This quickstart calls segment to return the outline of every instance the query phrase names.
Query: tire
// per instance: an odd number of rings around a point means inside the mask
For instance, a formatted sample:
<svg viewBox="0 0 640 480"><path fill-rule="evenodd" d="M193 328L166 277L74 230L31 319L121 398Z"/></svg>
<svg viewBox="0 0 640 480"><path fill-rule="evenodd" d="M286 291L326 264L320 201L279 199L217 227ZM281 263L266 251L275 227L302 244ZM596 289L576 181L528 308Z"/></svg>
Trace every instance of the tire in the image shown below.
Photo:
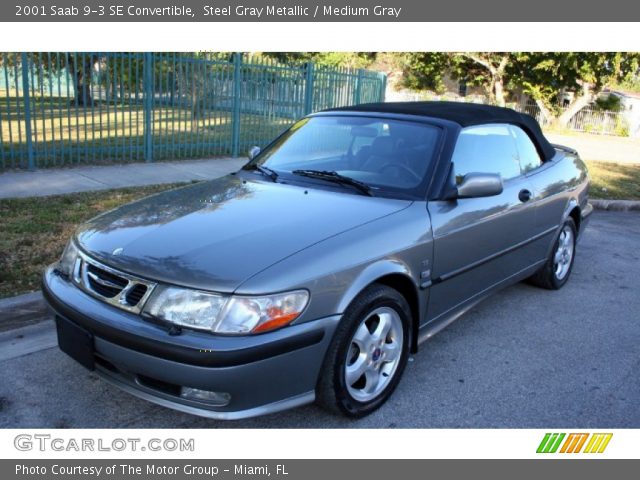
<svg viewBox="0 0 640 480"><path fill-rule="evenodd" d="M563 225L554 242L554 245L547 260L541 269L529 278L529 283L550 290L556 290L561 288L569 279L573 266L575 258L577 230L573 219L568 218Z"/></svg>
<svg viewBox="0 0 640 480"><path fill-rule="evenodd" d="M316 402L321 406L335 413L340 413L353 418L358 418L368 415L383 405L393 392L398 384L407 362L411 340L410 308L405 298L397 291L387 286L377 284L373 284L360 293L350 304L337 328L325 358L316 389Z"/></svg>

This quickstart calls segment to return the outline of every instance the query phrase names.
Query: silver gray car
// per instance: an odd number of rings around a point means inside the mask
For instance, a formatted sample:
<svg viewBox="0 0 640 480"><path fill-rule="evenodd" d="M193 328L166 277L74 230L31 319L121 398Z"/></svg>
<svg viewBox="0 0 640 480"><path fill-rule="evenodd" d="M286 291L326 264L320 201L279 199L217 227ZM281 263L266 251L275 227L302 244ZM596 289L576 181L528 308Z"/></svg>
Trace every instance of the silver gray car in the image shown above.
<svg viewBox="0 0 640 480"><path fill-rule="evenodd" d="M241 170L226 177L157 194L100 215L78 229L60 260L44 272L43 291L55 313L60 348L81 364L134 395L177 410L218 419L238 419L286 409L313 402L355 418L371 413L387 400L399 382L410 352L499 288L524 280L548 289L560 289L570 278L578 238L592 210L588 200L589 174L575 150L549 144L534 119L509 109L471 104L419 102L371 104L325 111L301 119L264 149L251 148L249 161Z"/></svg>

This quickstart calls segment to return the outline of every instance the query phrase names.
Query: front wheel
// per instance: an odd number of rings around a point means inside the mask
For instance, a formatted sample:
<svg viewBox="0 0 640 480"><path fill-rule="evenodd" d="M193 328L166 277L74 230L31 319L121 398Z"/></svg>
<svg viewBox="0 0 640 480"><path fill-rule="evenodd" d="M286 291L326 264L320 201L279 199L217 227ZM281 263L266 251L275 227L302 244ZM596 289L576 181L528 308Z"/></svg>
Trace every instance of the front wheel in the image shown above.
<svg viewBox="0 0 640 480"><path fill-rule="evenodd" d="M389 397L397 385L407 362L411 335L410 322L410 309L404 297L397 291L387 286L374 284L362 292L350 305L337 329L326 356L317 389L317 402L324 407L351 417L360 417L370 414L382 405Z"/></svg>
<svg viewBox="0 0 640 480"><path fill-rule="evenodd" d="M575 254L577 230L573 219L569 218L565 222L557 236L553 248L547 261L540 270L533 275L529 280L533 284L544 288L556 290L562 287L568 280L573 266Z"/></svg>

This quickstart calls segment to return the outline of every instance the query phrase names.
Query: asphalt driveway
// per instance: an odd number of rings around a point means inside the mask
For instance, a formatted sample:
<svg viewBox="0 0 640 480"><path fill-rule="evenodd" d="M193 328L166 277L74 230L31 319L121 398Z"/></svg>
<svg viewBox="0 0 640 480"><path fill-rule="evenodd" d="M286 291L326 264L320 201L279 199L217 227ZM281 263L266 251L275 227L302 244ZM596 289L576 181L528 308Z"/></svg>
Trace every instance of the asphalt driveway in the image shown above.
<svg viewBox="0 0 640 480"><path fill-rule="evenodd" d="M49 343L44 342L40 351L0 361L0 427L71 427L82 428L105 427L140 428L297 427L318 428L324 427L511 428L609 428L640 427L640 289L638 285L640 261L640 215L632 213L596 213L579 247L572 279L561 291L549 292L523 284L516 285L487 300L424 345L409 364L399 388L384 407L364 420L352 421L329 414L313 406L245 421L223 422L204 419L172 411L135 398L109 385L71 360Z"/></svg>

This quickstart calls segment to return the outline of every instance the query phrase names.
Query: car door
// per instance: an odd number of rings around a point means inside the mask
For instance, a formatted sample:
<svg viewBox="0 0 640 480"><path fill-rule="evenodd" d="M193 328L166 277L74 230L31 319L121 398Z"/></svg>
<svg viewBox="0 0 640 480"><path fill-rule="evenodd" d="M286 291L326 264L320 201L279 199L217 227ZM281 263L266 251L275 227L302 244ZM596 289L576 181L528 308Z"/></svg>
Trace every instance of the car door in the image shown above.
<svg viewBox="0 0 640 480"><path fill-rule="evenodd" d="M531 139L522 129L512 125L511 129L515 138L520 159L521 167L530 182L532 194L532 202L536 208L536 234L539 238L533 247L538 258L543 259L547 256L567 206L567 191L571 186L572 182L578 180L573 177L573 169L564 169L554 161L543 162L539 153Z"/></svg>
<svg viewBox="0 0 640 480"><path fill-rule="evenodd" d="M432 283L428 311L428 320L432 321L454 312L492 287L524 270L534 262L534 256L527 244L534 233L536 216L535 208L530 208L530 183L521 170L515 140L508 124L492 124L465 128L460 132L452 158L456 183L460 184L466 173L499 173L503 180L503 193L494 196L429 202L428 206L434 232L434 252L431 273Z"/></svg>

